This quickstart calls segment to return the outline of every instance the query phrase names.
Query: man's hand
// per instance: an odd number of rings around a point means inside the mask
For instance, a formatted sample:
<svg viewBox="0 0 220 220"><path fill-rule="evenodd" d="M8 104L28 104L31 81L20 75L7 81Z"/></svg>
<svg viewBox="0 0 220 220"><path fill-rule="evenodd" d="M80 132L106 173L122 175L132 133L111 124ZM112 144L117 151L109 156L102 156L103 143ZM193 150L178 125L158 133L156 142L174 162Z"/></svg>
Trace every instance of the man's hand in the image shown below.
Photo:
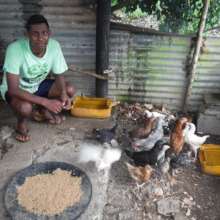
<svg viewBox="0 0 220 220"><path fill-rule="evenodd" d="M71 101L67 94L65 93L66 92L62 93L60 98L61 100L63 105L63 109L69 110L71 107Z"/></svg>
<svg viewBox="0 0 220 220"><path fill-rule="evenodd" d="M50 111L57 114L58 113L62 111L63 107L63 103L60 101L56 99L47 99L47 100L44 106L46 108Z"/></svg>

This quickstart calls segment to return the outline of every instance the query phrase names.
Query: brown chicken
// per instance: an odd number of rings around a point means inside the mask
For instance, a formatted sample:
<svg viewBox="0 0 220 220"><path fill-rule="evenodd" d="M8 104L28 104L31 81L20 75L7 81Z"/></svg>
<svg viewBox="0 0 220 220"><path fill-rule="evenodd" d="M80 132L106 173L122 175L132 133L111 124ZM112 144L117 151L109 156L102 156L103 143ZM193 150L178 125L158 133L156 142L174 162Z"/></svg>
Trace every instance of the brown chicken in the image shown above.
<svg viewBox="0 0 220 220"><path fill-rule="evenodd" d="M128 163L126 163L129 173L134 180L137 181L138 185L139 184L145 183L150 179L153 169L150 165L143 166L145 167L139 166L134 166Z"/></svg>
<svg viewBox="0 0 220 220"><path fill-rule="evenodd" d="M157 118L151 117L150 118L146 118L144 122L144 127L140 127L133 130L129 133L129 134L131 138L132 139L136 138L138 139L142 139L147 137L151 132L155 125L155 119Z"/></svg>
<svg viewBox="0 0 220 220"><path fill-rule="evenodd" d="M174 129L171 134L170 139L170 144L171 148L176 155L180 155L179 154L181 151L183 147L184 143L183 130L185 126L186 122L188 122L188 118L184 117L180 118L176 121Z"/></svg>

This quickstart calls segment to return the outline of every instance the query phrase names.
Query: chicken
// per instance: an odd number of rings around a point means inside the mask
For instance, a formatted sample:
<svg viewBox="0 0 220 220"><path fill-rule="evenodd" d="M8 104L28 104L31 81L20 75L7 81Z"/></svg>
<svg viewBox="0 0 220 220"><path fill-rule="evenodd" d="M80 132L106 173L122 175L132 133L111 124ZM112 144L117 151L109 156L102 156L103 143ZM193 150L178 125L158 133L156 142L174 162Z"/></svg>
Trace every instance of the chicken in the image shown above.
<svg viewBox="0 0 220 220"><path fill-rule="evenodd" d="M182 152L177 156L179 157L174 157L171 159L171 163L170 164L173 169L176 169L180 167L185 167L190 165L192 161L190 158L189 152Z"/></svg>
<svg viewBox="0 0 220 220"><path fill-rule="evenodd" d="M128 163L126 163L128 170L129 173L132 178L136 181L137 181L137 184L142 184L148 182L148 181L150 178L152 174L153 170L153 168L149 165L147 165L143 167L141 166L137 166L137 167L132 165Z"/></svg>
<svg viewBox="0 0 220 220"><path fill-rule="evenodd" d="M170 138L170 143L171 149L177 154L175 155L179 155L179 153L180 153L182 149L184 144L184 140L183 131L184 127L186 124L188 120L186 117L181 117L183 118L179 118L176 122L174 129L171 133Z"/></svg>
<svg viewBox="0 0 220 220"><path fill-rule="evenodd" d="M115 148L111 148L109 147L105 148L105 147L89 143L84 143L80 145L79 155L79 159L78 159L80 163L86 163L90 161L95 162L95 164L97 168L98 171L110 169L112 164L120 159L121 155L121 149Z"/></svg>
<svg viewBox="0 0 220 220"><path fill-rule="evenodd" d="M109 129L107 128L99 129L95 129L93 130L93 134L94 134L96 139L102 143L107 143L111 144L112 140L115 140L115 134L117 126L117 123L116 125Z"/></svg>
<svg viewBox="0 0 220 220"><path fill-rule="evenodd" d="M132 147L137 151L148 151L152 149L157 141L162 139L164 135L163 130L163 119L161 118L157 118L156 121L156 125L154 129L151 132L147 138L139 139L136 140L132 142Z"/></svg>
<svg viewBox="0 0 220 220"><path fill-rule="evenodd" d="M146 164L155 165L158 163L162 163L165 157L165 154L166 150L170 148L170 146L165 144L166 143L162 140L159 140L151 150L149 151L132 152L127 150L125 150L125 152L129 158L130 157L133 160L135 165L138 166L145 166Z"/></svg>
<svg viewBox="0 0 220 220"><path fill-rule="evenodd" d="M169 169L170 169L170 165L171 157L167 157L160 166L160 169L163 174L168 173Z"/></svg>
<svg viewBox="0 0 220 220"><path fill-rule="evenodd" d="M203 143L205 143L205 142L210 135L205 135L201 137L195 134L196 128L195 124L191 123L186 123L186 125L184 131L184 138L185 142L189 145L191 149L194 153L194 158L196 161L197 155L198 150Z"/></svg>
<svg viewBox="0 0 220 220"><path fill-rule="evenodd" d="M155 123L153 122L155 122L155 118L153 117L149 118L146 118L144 122L144 127L140 127L131 131L129 134L131 139L135 139L138 138L140 139L145 138L150 134L152 129L153 129Z"/></svg>
<svg viewBox="0 0 220 220"><path fill-rule="evenodd" d="M158 118L159 117L163 119L165 119L165 118L167 115L166 114L154 111L150 112L152 111L146 110L144 111L146 112L144 112L147 117L153 117Z"/></svg>

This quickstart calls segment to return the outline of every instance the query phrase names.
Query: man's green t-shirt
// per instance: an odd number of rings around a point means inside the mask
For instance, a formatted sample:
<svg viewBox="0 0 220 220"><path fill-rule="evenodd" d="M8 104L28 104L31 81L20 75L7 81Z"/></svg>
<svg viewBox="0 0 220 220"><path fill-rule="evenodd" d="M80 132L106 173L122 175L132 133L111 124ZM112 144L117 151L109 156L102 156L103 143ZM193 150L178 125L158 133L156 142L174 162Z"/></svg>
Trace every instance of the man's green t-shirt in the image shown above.
<svg viewBox="0 0 220 220"><path fill-rule="evenodd" d="M6 51L5 61L3 67L3 73L4 71L3 80L0 89L3 99L5 99L5 94L7 90L7 85L6 74L9 73L19 75L20 78L19 85L20 88L31 93L33 93L37 91L40 83L45 79L50 72L54 74L61 74L67 70L68 68L63 55L61 48L59 44L56 40L50 38L48 42L47 48L44 56L40 58L34 55L30 49L29 42L28 38L23 38L14 42L9 45Z"/></svg>

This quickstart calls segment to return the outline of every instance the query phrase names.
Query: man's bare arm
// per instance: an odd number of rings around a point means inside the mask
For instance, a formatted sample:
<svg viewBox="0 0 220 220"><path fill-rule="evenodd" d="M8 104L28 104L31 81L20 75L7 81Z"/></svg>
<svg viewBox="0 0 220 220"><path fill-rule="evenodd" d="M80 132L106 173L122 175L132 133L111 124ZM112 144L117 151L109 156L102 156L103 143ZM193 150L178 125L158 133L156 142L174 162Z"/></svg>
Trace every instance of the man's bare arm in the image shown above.
<svg viewBox="0 0 220 220"><path fill-rule="evenodd" d="M57 113L61 111L62 109L62 102L61 102L58 100L54 99L52 100L34 95L30 93L19 88L19 76L15 74L9 73L7 75L8 92L9 96L17 98L31 103L34 104L40 105L55 113Z"/></svg>
<svg viewBox="0 0 220 220"><path fill-rule="evenodd" d="M60 98L63 104L63 108L68 109L69 109L71 105L71 101L68 96L67 93L66 89L66 85L65 80L63 75L56 75L56 79L57 85L60 91L61 91Z"/></svg>

